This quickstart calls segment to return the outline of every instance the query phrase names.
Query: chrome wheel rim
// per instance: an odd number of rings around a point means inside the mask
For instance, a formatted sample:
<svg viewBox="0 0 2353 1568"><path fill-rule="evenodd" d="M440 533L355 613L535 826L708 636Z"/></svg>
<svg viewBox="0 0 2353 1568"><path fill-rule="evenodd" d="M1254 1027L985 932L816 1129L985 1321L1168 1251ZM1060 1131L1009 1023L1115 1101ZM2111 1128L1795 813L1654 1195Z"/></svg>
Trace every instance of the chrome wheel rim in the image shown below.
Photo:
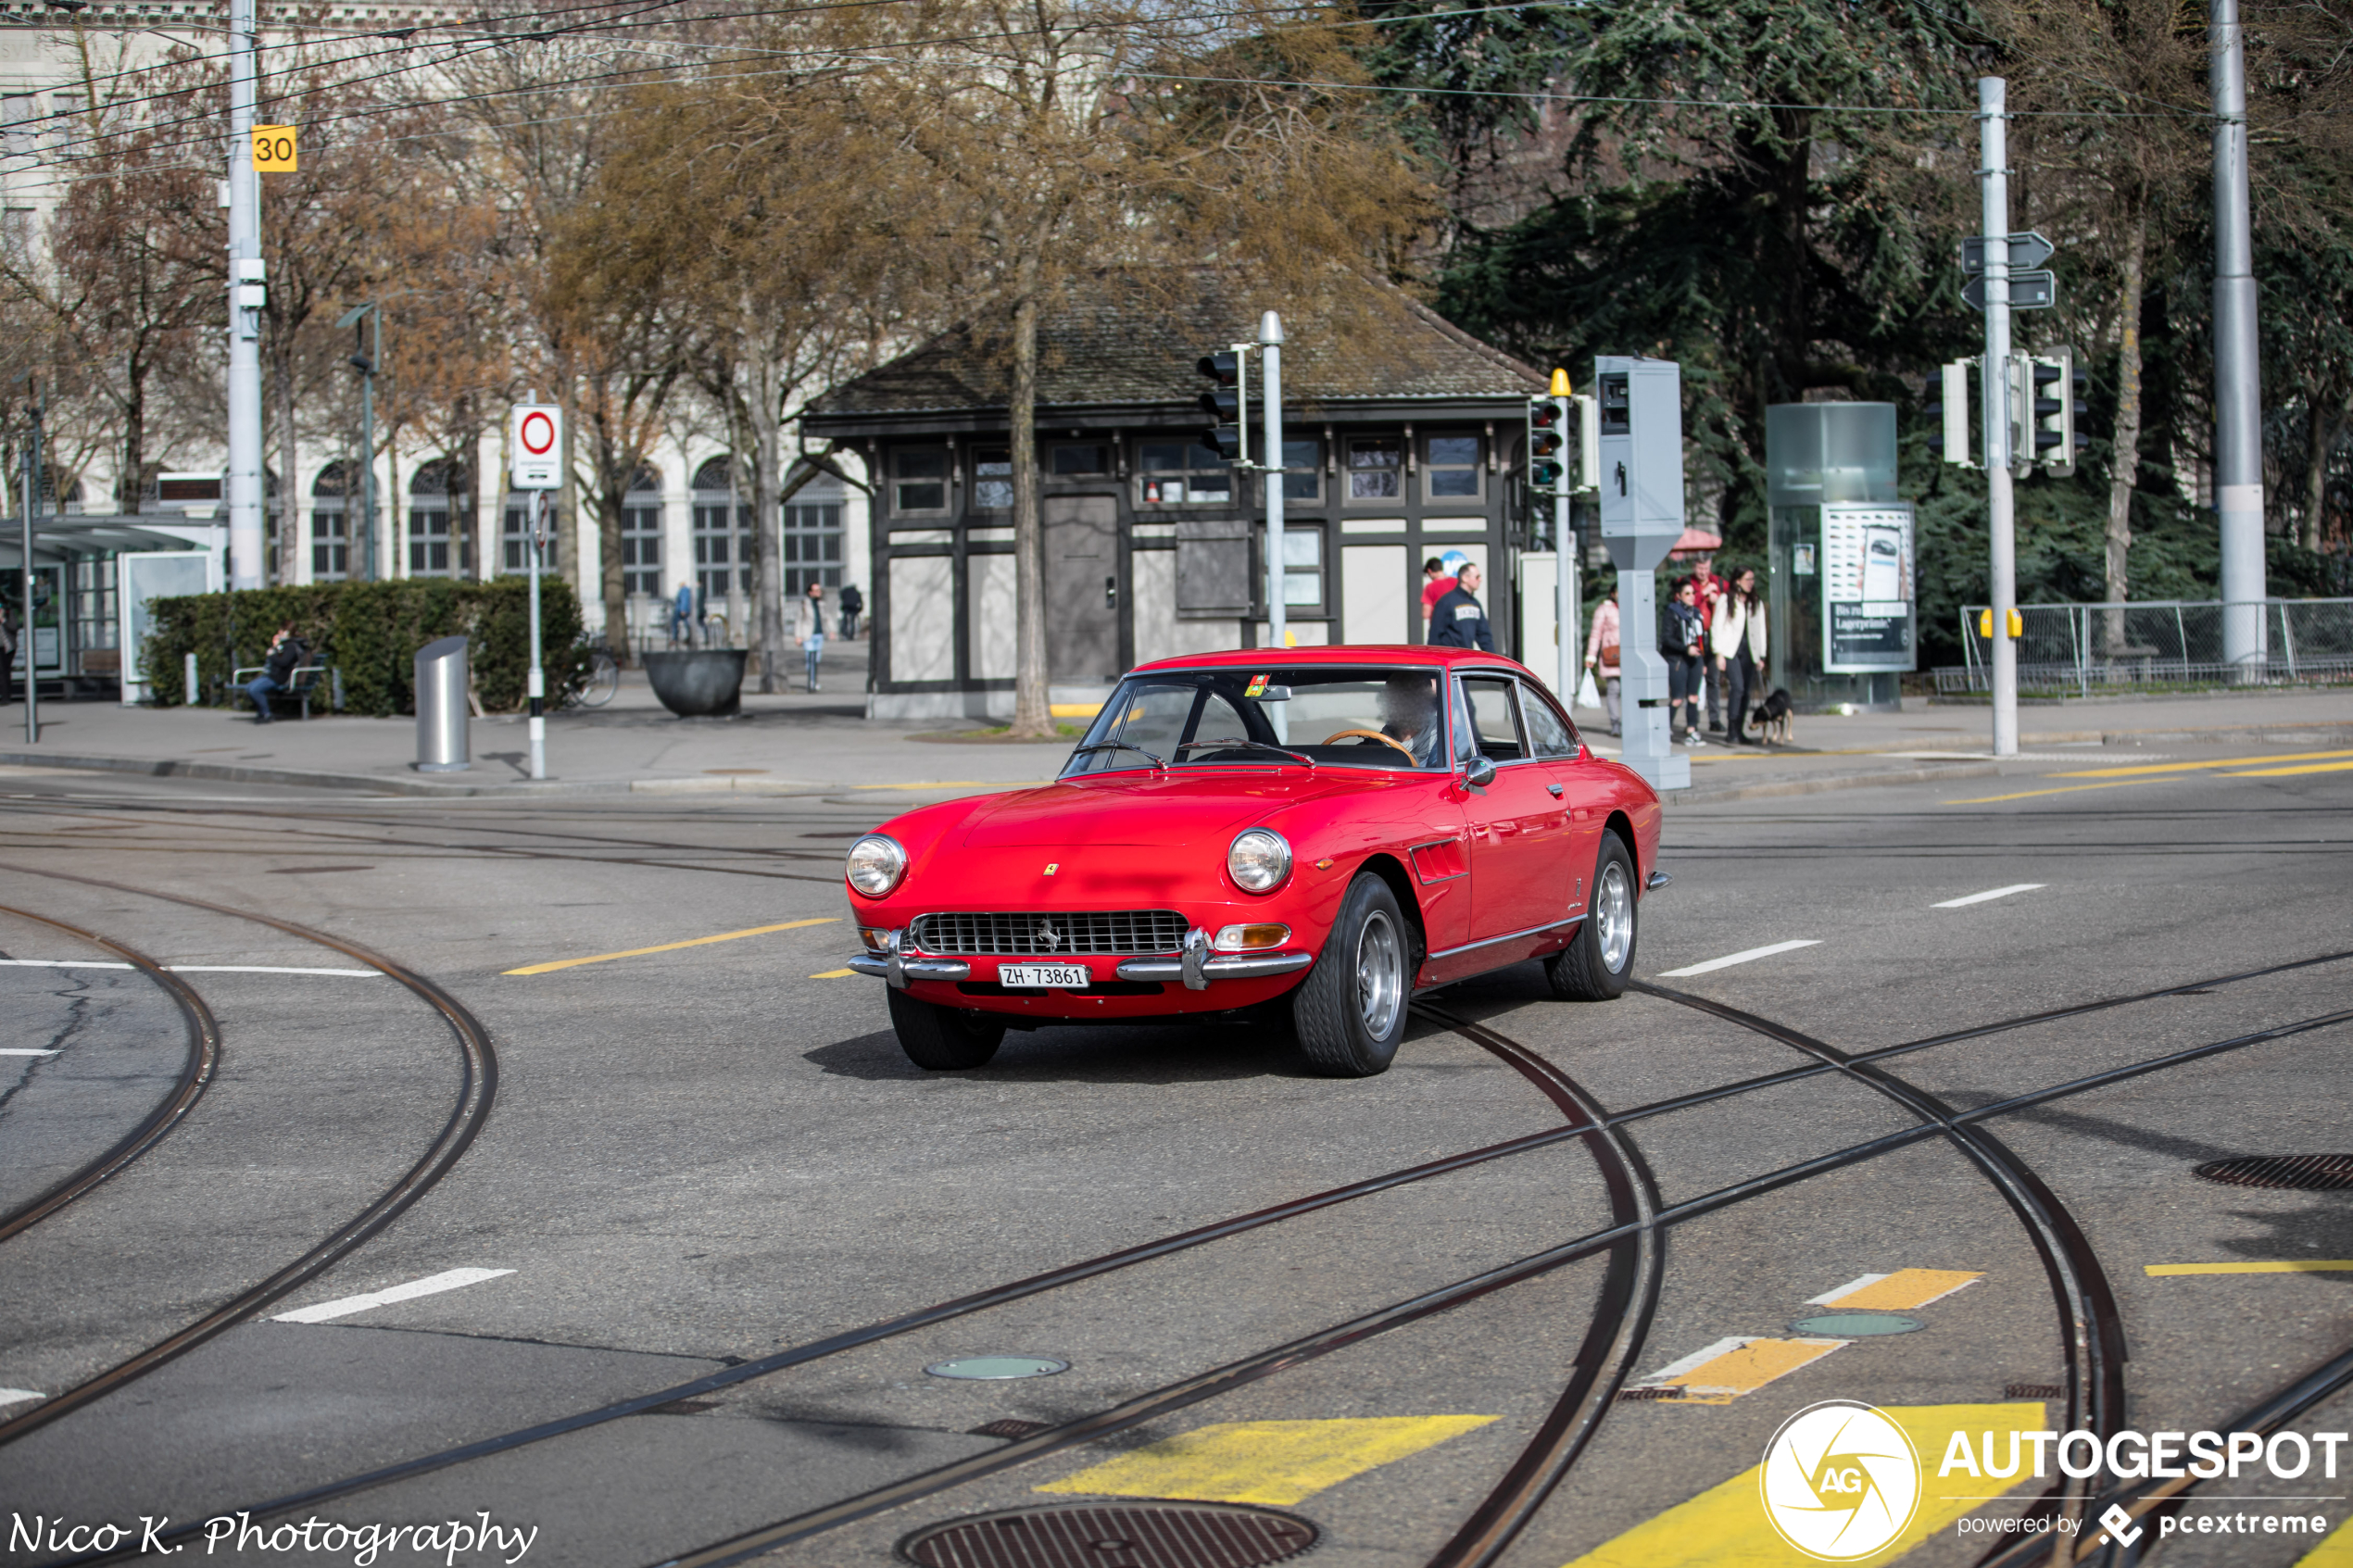
<svg viewBox="0 0 2353 1568"><path fill-rule="evenodd" d="M1634 936L1633 901L1628 878L1621 864L1613 860L1603 871L1594 908L1601 960L1607 971L1614 974L1621 972L1629 962Z"/></svg>
<svg viewBox="0 0 2353 1568"><path fill-rule="evenodd" d="M1359 934L1355 960L1355 983L1360 1019L1366 1033L1376 1039L1385 1038L1396 1022L1403 997L1402 948L1395 925L1384 911L1376 910L1367 917Z"/></svg>

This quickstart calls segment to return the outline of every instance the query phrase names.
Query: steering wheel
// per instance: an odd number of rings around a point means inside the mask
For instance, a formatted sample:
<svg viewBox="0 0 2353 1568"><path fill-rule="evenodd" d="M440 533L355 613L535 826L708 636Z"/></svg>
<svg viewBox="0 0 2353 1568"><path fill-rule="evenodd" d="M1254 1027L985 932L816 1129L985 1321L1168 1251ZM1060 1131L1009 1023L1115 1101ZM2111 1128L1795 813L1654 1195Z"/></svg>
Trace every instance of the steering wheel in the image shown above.
<svg viewBox="0 0 2353 1568"><path fill-rule="evenodd" d="M1342 739L1353 737L1375 740L1390 746L1404 755L1410 762L1415 761L1414 753L1403 744L1378 730L1366 729L1347 729L1329 735L1320 744L1332 745Z"/></svg>

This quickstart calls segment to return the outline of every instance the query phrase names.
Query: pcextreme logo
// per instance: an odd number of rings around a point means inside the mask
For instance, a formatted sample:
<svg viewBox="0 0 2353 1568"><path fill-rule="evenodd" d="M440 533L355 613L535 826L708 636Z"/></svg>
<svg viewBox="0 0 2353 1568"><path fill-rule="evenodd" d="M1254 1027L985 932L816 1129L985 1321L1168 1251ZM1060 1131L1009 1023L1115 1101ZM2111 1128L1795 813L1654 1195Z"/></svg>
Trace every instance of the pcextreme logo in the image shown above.
<svg viewBox="0 0 2353 1568"><path fill-rule="evenodd" d="M1775 1531L1793 1549L1823 1562L1846 1562L1868 1557L1892 1543L1910 1523L1920 1499L1922 1468L1909 1438L1893 1420L1873 1406L1847 1400L1828 1400L1806 1407L1783 1424L1768 1445L1758 1476L1762 1505Z"/></svg>

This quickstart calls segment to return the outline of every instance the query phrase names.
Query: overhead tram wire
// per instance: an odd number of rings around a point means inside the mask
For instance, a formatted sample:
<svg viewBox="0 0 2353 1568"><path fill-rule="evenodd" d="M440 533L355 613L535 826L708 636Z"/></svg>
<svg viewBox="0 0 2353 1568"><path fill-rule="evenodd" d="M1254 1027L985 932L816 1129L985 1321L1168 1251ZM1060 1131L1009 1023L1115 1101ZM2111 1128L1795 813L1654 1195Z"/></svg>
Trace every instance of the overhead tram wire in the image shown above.
<svg viewBox="0 0 2353 1568"><path fill-rule="evenodd" d="M264 1518L472 1461L771 1374L909 1332L950 1321L1371 1194L1634 1123L1837 1072L1818 1060L1611 1112L1593 1125L1568 1125L1476 1149L1141 1244L816 1341L747 1361L666 1388L246 1506L244 1512ZM1858 1064L2195 992L2353 960L2353 950L2343 950L2233 973L2000 1020L1852 1055L1847 1060ZM1658 1226L1680 1223L1934 1137L1944 1129L1924 1123L1828 1153L1682 1201L1653 1217ZM2277 1038L2353 1022L2353 1009L2221 1040L1971 1108L1954 1119L1972 1123ZM1552 1261L1540 1273L1608 1249L1634 1233L1615 1224L1535 1256ZM63 1560L46 1568L89 1568L138 1555L128 1549ZM164 1537L166 1544L193 1537L200 1527L191 1524Z"/></svg>

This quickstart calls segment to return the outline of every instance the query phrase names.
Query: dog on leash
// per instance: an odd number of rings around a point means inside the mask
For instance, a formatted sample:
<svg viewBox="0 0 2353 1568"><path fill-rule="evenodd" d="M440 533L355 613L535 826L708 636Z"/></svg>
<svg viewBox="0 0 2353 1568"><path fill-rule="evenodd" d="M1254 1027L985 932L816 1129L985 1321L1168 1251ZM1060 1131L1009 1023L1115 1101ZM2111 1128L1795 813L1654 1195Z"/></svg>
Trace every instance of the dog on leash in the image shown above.
<svg viewBox="0 0 2353 1568"><path fill-rule="evenodd" d="M1768 746L1774 744L1793 745L1793 705L1786 688L1777 688L1751 711L1750 721L1759 733L1761 744Z"/></svg>

